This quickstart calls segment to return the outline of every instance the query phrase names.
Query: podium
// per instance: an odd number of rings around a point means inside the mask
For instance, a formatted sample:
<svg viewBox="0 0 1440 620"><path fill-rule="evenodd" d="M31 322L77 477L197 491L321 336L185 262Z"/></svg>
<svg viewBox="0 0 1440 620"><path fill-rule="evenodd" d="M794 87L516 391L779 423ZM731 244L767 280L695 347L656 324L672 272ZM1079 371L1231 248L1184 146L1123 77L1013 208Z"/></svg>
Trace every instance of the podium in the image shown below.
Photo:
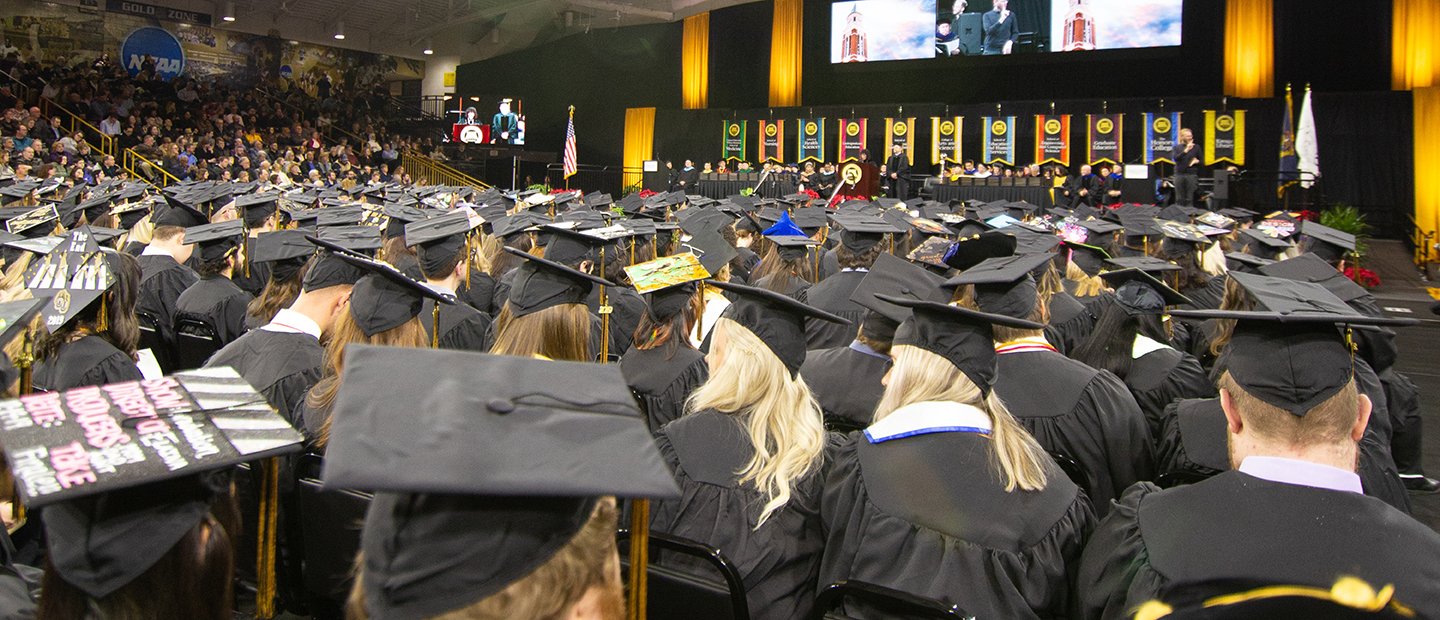
<svg viewBox="0 0 1440 620"><path fill-rule="evenodd" d="M452 125L452 141L458 143L483 144L488 144L490 140L490 125L477 124L456 123Z"/></svg>
<svg viewBox="0 0 1440 620"><path fill-rule="evenodd" d="M868 198L880 195L880 175L879 168L872 163L853 160L841 165L838 176L840 185L838 196L862 196Z"/></svg>

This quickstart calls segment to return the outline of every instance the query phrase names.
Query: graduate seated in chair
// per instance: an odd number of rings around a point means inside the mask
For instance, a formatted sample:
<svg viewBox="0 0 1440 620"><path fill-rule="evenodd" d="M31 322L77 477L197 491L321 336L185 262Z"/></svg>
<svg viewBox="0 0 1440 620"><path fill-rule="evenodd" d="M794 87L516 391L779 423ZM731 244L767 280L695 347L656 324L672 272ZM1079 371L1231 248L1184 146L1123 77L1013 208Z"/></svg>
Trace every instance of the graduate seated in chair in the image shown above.
<svg viewBox="0 0 1440 620"><path fill-rule="evenodd" d="M180 319L189 319L201 322L210 327L220 346L230 343L244 333L247 308L253 296L236 285L231 279L239 265L238 247L243 239L244 230L239 220L229 221L189 228L185 233L187 242L195 244L200 263L197 273L201 278L184 291L176 301L177 332Z"/></svg>

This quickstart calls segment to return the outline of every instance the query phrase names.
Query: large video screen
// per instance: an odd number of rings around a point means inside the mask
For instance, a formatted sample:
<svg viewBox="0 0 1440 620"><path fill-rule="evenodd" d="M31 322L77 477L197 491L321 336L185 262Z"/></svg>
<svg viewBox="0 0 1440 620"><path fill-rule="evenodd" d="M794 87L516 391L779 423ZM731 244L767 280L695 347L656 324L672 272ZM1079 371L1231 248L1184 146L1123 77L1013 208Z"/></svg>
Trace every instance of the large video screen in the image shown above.
<svg viewBox="0 0 1440 620"><path fill-rule="evenodd" d="M521 146L525 144L526 117L523 103L519 98L482 95L462 98L458 107L449 111L454 117L452 141L476 144L488 144Z"/></svg>
<svg viewBox="0 0 1440 620"><path fill-rule="evenodd" d="M1183 0L851 0L832 4L831 46L833 63L852 63L944 57L1144 48L1181 45Z"/></svg>

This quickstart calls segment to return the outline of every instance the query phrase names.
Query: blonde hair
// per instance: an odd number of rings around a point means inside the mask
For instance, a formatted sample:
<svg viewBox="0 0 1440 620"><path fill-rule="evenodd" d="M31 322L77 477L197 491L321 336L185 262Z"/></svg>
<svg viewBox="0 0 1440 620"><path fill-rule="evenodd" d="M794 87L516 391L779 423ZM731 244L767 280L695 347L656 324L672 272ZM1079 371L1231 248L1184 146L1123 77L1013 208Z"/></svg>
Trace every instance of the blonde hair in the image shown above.
<svg viewBox="0 0 1440 620"><path fill-rule="evenodd" d="M990 445L996 472L1004 482L1007 493L1018 488L1025 491L1043 490L1047 483L1045 464L1049 457L1037 442L1014 418L994 391L982 396L980 388L955 365L939 355L912 345L897 345L892 348L893 365L884 393L873 418L878 421L903 407L920 402L947 401L976 407L989 415L992 425Z"/></svg>
<svg viewBox="0 0 1440 620"><path fill-rule="evenodd" d="M1199 253L1197 259L1198 264L1201 270L1207 274L1213 276L1222 276L1228 273L1228 268L1224 251L1219 241L1209 245L1204 251Z"/></svg>
<svg viewBox="0 0 1440 620"><path fill-rule="evenodd" d="M1065 278L1076 283L1075 297L1093 297L1101 294L1107 290L1105 283L1099 276L1091 276L1073 262L1067 262Z"/></svg>
<svg viewBox="0 0 1440 620"><path fill-rule="evenodd" d="M739 474L741 483L751 482L768 497L755 525L756 530L776 511L784 507L791 497L793 483L819 469L825 443L821 408L803 380L790 372L756 335L729 319L722 318L714 326L714 342L722 342L726 352L720 365L710 369L710 378L688 398L687 411L712 409L739 417L745 426L755 453Z"/></svg>
<svg viewBox="0 0 1440 620"><path fill-rule="evenodd" d="M1302 416L1298 416L1260 399L1243 388L1226 370L1217 381L1218 388L1229 393L1245 424L1261 438L1293 448L1301 448L1318 444L1354 443L1349 433L1357 421L1360 394L1353 378L1335 394L1313 407Z"/></svg>
<svg viewBox="0 0 1440 620"><path fill-rule="evenodd" d="M527 357L538 355L554 360L585 362L595 361L590 350L591 315L584 304L560 304L518 317L513 306L507 300L494 323L495 341L490 350L491 354Z"/></svg>
<svg viewBox="0 0 1440 620"><path fill-rule="evenodd" d="M13 263L6 265L3 277L0 281L0 302L14 301L31 298L32 294L26 285L25 274L34 259L35 254L26 251L20 253Z"/></svg>

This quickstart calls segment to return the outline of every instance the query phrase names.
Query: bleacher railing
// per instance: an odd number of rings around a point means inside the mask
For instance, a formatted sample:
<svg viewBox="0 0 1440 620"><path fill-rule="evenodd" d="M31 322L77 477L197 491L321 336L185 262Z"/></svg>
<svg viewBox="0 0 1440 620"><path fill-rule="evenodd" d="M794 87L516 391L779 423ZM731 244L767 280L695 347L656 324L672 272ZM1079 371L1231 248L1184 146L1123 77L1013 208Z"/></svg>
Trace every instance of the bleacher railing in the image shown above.
<svg viewBox="0 0 1440 620"><path fill-rule="evenodd" d="M480 189L488 189L490 185L437 160L419 154L404 152L401 157L401 164L415 182L430 185L468 186Z"/></svg>
<svg viewBox="0 0 1440 620"><path fill-rule="evenodd" d="M103 132L97 127L57 102L36 92L33 88L6 72L0 72L12 86L12 93L20 100L40 108L41 114L48 118L61 117L63 131L68 134L80 131L86 144L94 151L104 154L118 157L117 144L113 137Z"/></svg>
<svg viewBox="0 0 1440 620"><path fill-rule="evenodd" d="M128 148L123 151L120 161L121 165L132 177L143 181L157 188L163 188L179 182L178 178L168 172L159 164L141 155L133 149Z"/></svg>

